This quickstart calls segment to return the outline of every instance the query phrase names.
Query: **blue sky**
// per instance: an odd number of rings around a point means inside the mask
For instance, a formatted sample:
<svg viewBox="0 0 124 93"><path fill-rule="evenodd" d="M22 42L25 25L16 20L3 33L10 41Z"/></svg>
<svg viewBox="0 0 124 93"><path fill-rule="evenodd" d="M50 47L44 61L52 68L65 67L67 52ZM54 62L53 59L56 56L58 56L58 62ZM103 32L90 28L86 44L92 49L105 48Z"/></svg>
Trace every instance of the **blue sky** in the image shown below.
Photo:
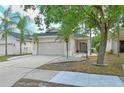
<svg viewBox="0 0 124 93"><path fill-rule="evenodd" d="M3 13L4 11L4 10L3 6L0 6L0 13Z"/></svg>
<svg viewBox="0 0 124 93"><path fill-rule="evenodd" d="M25 30L29 31L29 32L34 32L37 31L37 26L35 24L33 20L34 20L29 17L29 16L26 16L26 19L27 19L26 26L25 26ZM18 11L18 12L14 12L9 14L9 16L8 16L10 20L15 23L18 23L19 22L19 18L16 17L18 15L23 15L23 14L21 14L22 12L20 12ZM5 6L0 6L0 17L2 17L2 16L5 10L6 10L6 7ZM18 29L15 29L15 32L19 32L19 30ZM3 26L1 25L1 21L0 21L0 25ZM1 28L3 28L1 27Z"/></svg>

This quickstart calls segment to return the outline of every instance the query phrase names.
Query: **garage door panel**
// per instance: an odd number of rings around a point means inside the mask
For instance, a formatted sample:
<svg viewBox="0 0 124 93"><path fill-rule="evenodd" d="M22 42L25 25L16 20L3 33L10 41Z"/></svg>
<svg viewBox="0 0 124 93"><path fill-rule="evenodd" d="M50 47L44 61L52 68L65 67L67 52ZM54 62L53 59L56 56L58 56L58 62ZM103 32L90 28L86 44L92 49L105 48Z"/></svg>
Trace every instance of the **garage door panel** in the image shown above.
<svg viewBox="0 0 124 93"><path fill-rule="evenodd" d="M40 43L39 48L39 54L48 55L64 55L64 44L59 42L53 42L49 43Z"/></svg>

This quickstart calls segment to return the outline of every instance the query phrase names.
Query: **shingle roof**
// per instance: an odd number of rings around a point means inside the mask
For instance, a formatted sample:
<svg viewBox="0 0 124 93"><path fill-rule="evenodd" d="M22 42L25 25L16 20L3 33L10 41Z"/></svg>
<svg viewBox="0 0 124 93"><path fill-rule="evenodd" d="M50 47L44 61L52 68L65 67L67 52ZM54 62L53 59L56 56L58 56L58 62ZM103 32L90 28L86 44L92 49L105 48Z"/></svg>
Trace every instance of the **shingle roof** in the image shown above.
<svg viewBox="0 0 124 93"><path fill-rule="evenodd" d="M11 35L16 38L20 38L20 34L18 33L12 32ZM27 35L25 35L26 40L29 36Z"/></svg>
<svg viewBox="0 0 124 93"><path fill-rule="evenodd" d="M57 36L57 33L59 32L48 32L44 33L39 33L38 36ZM13 32L12 35L13 36L16 38L20 38L20 34L18 33ZM83 37L83 35L78 33L76 33L75 32L74 37L78 38ZM25 35L25 38L29 38L29 36L27 35ZM85 35L85 37L86 37L86 36Z"/></svg>
<svg viewBox="0 0 124 93"><path fill-rule="evenodd" d="M57 32L48 32L44 33L40 33L39 36L56 36L57 34Z"/></svg>
<svg viewBox="0 0 124 93"><path fill-rule="evenodd" d="M75 32L74 37L78 38L85 37L89 37L87 36L82 34L76 33Z"/></svg>
<svg viewBox="0 0 124 93"><path fill-rule="evenodd" d="M59 33L57 32L48 32L44 33L40 33L39 36L55 36ZM83 34L76 33L75 32L74 37L78 38L83 37ZM87 37L86 35L85 37Z"/></svg>
<svg viewBox="0 0 124 93"><path fill-rule="evenodd" d="M57 32L45 32L47 33L43 33L37 34L40 36L56 36L57 34ZM20 34L18 33L12 32L11 35L16 38L20 38ZM25 38L28 38L30 36L26 35L25 34Z"/></svg>

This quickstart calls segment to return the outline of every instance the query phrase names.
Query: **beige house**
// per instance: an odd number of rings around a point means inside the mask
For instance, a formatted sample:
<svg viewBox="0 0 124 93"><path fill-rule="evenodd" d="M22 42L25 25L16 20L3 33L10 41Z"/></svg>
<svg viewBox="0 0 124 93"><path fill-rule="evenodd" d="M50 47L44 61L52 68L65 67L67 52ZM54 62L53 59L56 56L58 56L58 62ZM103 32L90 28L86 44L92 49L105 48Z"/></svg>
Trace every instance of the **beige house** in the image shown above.
<svg viewBox="0 0 124 93"><path fill-rule="evenodd" d="M111 51L112 50L113 51L113 54L117 54L118 53L118 50L119 50L119 53L124 53L124 31L122 31L119 33L119 45L118 45L118 39L116 38L112 40L113 39L107 41L107 47L106 47L106 51ZM119 48L119 49L118 49Z"/></svg>
<svg viewBox="0 0 124 93"><path fill-rule="evenodd" d="M64 41L57 39L57 32L48 32L44 33L41 33L39 36L39 46L38 50L37 50L37 47L35 43L33 49L33 54L37 54L37 52L38 51L38 53L38 54L43 55L55 55L62 56L66 56L66 45ZM69 55L72 55L76 53L86 53L86 52L90 53L90 42L89 37L83 37L79 34L74 34L76 35L72 35L70 38L69 43L69 48L68 46L69 51Z"/></svg>
<svg viewBox="0 0 124 93"><path fill-rule="evenodd" d="M9 35L8 38L8 45L7 50L8 48L8 54L11 55L19 54L20 52L20 45L19 34L17 33L12 33L12 35ZM26 39L26 44L22 44L22 53L24 54L28 53L32 53L33 47L33 42L30 40ZM2 36L0 33L0 56L3 55L5 55L5 40L1 38Z"/></svg>

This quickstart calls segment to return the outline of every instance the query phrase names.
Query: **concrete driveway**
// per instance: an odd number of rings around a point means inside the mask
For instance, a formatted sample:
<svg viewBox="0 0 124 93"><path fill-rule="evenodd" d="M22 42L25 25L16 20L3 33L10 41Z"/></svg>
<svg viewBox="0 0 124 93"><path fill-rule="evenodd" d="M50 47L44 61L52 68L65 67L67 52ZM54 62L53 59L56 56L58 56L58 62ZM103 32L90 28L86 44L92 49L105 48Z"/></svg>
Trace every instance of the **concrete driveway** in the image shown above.
<svg viewBox="0 0 124 93"><path fill-rule="evenodd" d="M8 87L12 86L15 82L22 78L29 73L39 66L40 66L51 61L56 58L59 58L56 56L27 56L29 57L18 58L4 62L1 62L0 65L0 87Z"/></svg>

